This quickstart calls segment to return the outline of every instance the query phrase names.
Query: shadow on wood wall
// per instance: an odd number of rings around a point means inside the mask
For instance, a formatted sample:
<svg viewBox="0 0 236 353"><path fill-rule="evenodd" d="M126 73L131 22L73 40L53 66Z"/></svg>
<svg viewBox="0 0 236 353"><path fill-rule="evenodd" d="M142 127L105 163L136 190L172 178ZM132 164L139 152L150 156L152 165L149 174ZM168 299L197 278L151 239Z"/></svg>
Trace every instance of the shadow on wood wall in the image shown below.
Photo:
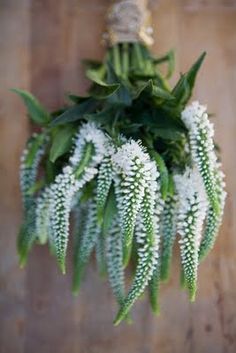
<svg viewBox="0 0 236 353"><path fill-rule="evenodd" d="M8 92L11 86L31 90L51 110L64 102L64 92L70 91L84 93L87 85L80 62L82 58L101 58L104 50L99 43L104 26L104 15L110 0L20 0L0 0L0 139L1 143L0 154L0 221L1 225L0 268L0 353L27 353L36 352L50 353L54 351L58 353L137 353L185 353L236 352L236 254L236 221L234 215L236 204L236 164L235 160L236 110L236 0L170 0L152 1L152 7L155 32L155 43L153 50L156 54L164 52L170 48L176 48L177 60L177 72L184 71L203 50L207 50L208 56L200 75L194 95L204 103L208 102L209 109L216 114L215 122L217 139L221 144L229 194L224 223L216 247L200 269L198 297L194 304L189 304L185 293L180 292L178 282L178 264L174 262L171 281L162 288L161 317L154 319L145 300L139 302L134 309L134 323L131 327L124 324L113 329L112 322L116 308L106 283L100 281L92 264L89 269L79 297L75 299L70 292L70 274L64 277L58 273L55 263L44 248L35 248L31 255L27 268L23 271L18 268L15 245L15 240L21 215L18 181L18 164L20 152L30 131L24 108L17 98Z"/></svg>

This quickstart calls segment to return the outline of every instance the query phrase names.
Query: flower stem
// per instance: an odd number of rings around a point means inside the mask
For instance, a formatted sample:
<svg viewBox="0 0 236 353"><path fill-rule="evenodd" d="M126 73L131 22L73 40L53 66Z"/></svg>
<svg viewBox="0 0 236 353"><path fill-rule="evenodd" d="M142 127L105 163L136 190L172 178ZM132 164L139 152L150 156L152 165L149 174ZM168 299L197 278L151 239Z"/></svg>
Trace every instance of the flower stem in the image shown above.
<svg viewBox="0 0 236 353"><path fill-rule="evenodd" d="M144 66L142 51L141 52L140 44L138 43L134 43L134 49L135 55L137 59L137 63L138 69L142 70Z"/></svg>
<svg viewBox="0 0 236 353"><path fill-rule="evenodd" d="M93 149L93 145L90 143L89 142L86 146L85 152L84 156L76 170L75 173L76 178L78 179L81 175L88 164L91 158L92 153Z"/></svg>
<svg viewBox="0 0 236 353"><path fill-rule="evenodd" d="M123 72L124 78L127 78L129 70L129 44L127 43L123 43L122 47L122 51L123 67Z"/></svg>
<svg viewBox="0 0 236 353"><path fill-rule="evenodd" d="M121 66L120 57L119 46L118 44L113 46L113 54L114 66L116 74L119 76L121 75Z"/></svg>

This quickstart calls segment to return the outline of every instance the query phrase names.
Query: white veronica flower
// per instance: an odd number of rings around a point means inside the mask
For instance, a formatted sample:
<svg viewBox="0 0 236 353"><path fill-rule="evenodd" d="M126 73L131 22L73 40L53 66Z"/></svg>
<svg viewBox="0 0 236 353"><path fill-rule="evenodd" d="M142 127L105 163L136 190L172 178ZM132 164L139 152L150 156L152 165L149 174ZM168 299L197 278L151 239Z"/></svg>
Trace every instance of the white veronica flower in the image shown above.
<svg viewBox="0 0 236 353"><path fill-rule="evenodd" d="M116 174L114 176L116 197L118 206L118 210L120 218L122 235L124 244L124 263L128 261L136 219L144 197L145 188L152 188L159 175L154 162L152 162L148 154L144 150L140 143L133 140L130 140L120 147L112 157L113 167Z"/></svg>
<svg viewBox="0 0 236 353"><path fill-rule="evenodd" d="M106 152L106 145L108 140L104 133L93 123L85 123L80 129L75 139L75 146L72 155L69 159L69 165L64 168L62 173L57 176L54 183L50 186L51 194L51 202L50 206L52 233L52 237L58 261L63 272L65 272L65 258L67 247L69 232L69 217L74 197L79 190L96 175L98 171L97 166L102 160Z"/></svg>
<svg viewBox="0 0 236 353"><path fill-rule="evenodd" d="M196 101L190 105L185 108L181 115L182 119L189 131L189 141L192 158L202 176L208 197L211 203L213 208L217 210L218 206L217 198L216 193L216 184L214 174L215 167L216 161L216 155L214 151L214 140L213 142L214 131L213 124L209 120L206 106L201 105Z"/></svg>
<svg viewBox="0 0 236 353"><path fill-rule="evenodd" d="M35 214L36 212L36 221L35 223L36 235L40 243L43 244L48 240L50 241L50 232L51 234L50 225L50 210L51 194L50 187L46 187L43 191L37 198L36 209Z"/></svg>
<svg viewBox="0 0 236 353"><path fill-rule="evenodd" d="M99 237L101 232L101 227L98 226L97 221L97 213L96 204L94 196L91 200L89 200L86 206L87 208L87 212L85 216L84 224L81 232L79 245L77 249L77 253L74 258L75 260L74 264L73 285L73 291L75 295L79 292L81 281L84 271L85 267L89 260L90 256Z"/></svg>
<svg viewBox="0 0 236 353"><path fill-rule="evenodd" d="M166 281L169 277L170 267L172 256L174 242L176 238L176 232L177 234L176 225L177 199L176 194L172 196L168 195L165 201L164 208L161 217L161 245L162 249L161 254L161 280Z"/></svg>
<svg viewBox="0 0 236 353"><path fill-rule="evenodd" d="M191 300L194 300L195 296L197 278L198 258L198 254L202 232L203 224L206 214L208 204L203 183L201 176L196 168L192 169L188 168L183 175L174 175L174 179L178 197L177 229L177 231L181 237L180 242L181 260L185 278Z"/></svg>
<svg viewBox="0 0 236 353"><path fill-rule="evenodd" d="M118 187L119 191L118 196L118 210L122 209L121 216L121 223L125 236L129 235L130 228L133 232L133 221L136 226L135 234L138 247L138 261L133 283L131 288L120 309L115 320L116 325L125 317L138 297L142 294L149 282L153 277L154 272L157 268L159 256L159 244L160 240L159 227L160 216L162 209L159 174L155 163L151 161L149 155L143 151L142 147L138 144L130 141L128 146L123 149L115 160L118 165L118 171L121 167L123 171L124 184L121 182ZM132 160L127 159L125 165L123 165L121 152L127 152ZM136 206L137 199L140 204L138 210ZM137 180L137 173L142 180ZM130 148L134 145L134 149ZM122 186L124 190L122 193ZM127 184L127 178L129 181Z"/></svg>
<svg viewBox="0 0 236 353"><path fill-rule="evenodd" d="M21 191L24 207L26 210L30 205L32 198L29 192L30 190L35 184L38 172L38 168L42 157L45 151L48 138L44 133L40 134L34 133L27 143L26 147L23 151L21 156L20 173L20 185Z"/></svg>
<svg viewBox="0 0 236 353"><path fill-rule="evenodd" d="M110 285L117 300L118 304L122 305L125 297L125 285L123 265L122 260L123 262L122 245L122 240L118 217L116 216L112 223L112 224L105 238L106 246L105 244L106 253L107 267Z"/></svg>
<svg viewBox="0 0 236 353"><path fill-rule="evenodd" d="M204 231L199 250L199 261L205 258L209 252L213 247L222 222L226 198L227 194L225 190L225 184L224 180L225 176L221 169L221 164L217 162L215 170L216 189L216 193L218 198L219 210L220 211L216 212L213 207L209 206L207 211L207 215L205 224Z"/></svg>
<svg viewBox="0 0 236 353"><path fill-rule="evenodd" d="M51 218L50 216L51 225L52 237L56 253L57 259L63 273L65 273L65 258L67 247L69 231L69 217L72 203L75 193L79 190L78 185L78 181L76 181L73 170L69 165L63 171L63 172L56 177L55 182L51 185L50 190L51 197L50 204L50 208Z"/></svg>
<svg viewBox="0 0 236 353"><path fill-rule="evenodd" d="M103 157L106 153L108 148L108 139L102 130L99 129L95 123L90 122L83 125L79 130L79 131L75 137L74 142L75 147L72 155L69 160L69 162L73 167L77 167L83 156L86 145L91 143L94 149L90 163L90 167L96 166L101 162Z"/></svg>

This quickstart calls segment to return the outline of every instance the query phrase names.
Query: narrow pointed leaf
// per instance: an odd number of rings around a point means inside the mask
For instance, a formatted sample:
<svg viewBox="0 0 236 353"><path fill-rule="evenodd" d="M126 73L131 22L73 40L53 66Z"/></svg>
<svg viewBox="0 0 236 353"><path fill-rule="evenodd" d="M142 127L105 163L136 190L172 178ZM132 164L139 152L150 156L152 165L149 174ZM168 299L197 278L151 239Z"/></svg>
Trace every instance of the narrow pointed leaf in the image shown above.
<svg viewBox="0 0 236 353"><path fill-rule="evenodd" d="M107 265L109 280L113 293L119 305L122 305L123 301L125 297L125 290L124 273L122 259L122 242L121 231L119 226L117 216L113 221L111 227L109 228L108 233L105 239L106 243L106 255Z"/></svg>
<svg viewBox="0 0 236 353"><path fill-rule="evenodd" d="M89 113L90 113L94 110L96 106L96 101L92 98L88 98L88 99L79 104L73 106L69 108L63 113L54 119L50 124L52 127L65 124L68 123L74 122L80 120L84 118L84 114Z"/></svg>
<svg viewBox="0 0 236 353"><path fill-rule="evenodd" d="M104 211L102 228L103 234L107 235L106 234L111 225L111 223L113 220L117 211L117 207L115 195L114 191L114 187L111 187L109 192L106 204Z"/></svg>
<svg viewBox="0 0 236 353"><path fill-rule="evenodd" d="M201 66L206 55L206 52L203 52L201 55L193 65L188 72L187 72L183 75L181 77L177 84L174 88L172 92L172 94L176 97L176 101L180 103L178 104L184 105L187 103L190 98L191 97L197 74Z"/></svg>
<svg viewBox="0 0 236 353"><path fill-rule="evenodd" d="M107 199L111 185L112 181L112 165L111 158L108 154L103 160L99 169L98 177L97 182L97 203L98 221L100 224L102 223L104 210Z"/></svg>
<svg viewBox="0 0 236 353"><path fill-rule="evenodd" d="M52 144L49 155L50 161L54 163L58 158L67 152L71 149L73 140L72 141L73 136L75 133L75 128L71 126L64 126L62 127L57 129L52 138Z"/></svg>
<svg viewBox="0 0 236 353"><path fill-rule="evenodd" d="M162 245L161 258L161 269L160 273L162 281L166 281L169 279L170 269L171 262L172 258L173 247L177 232L176 227L176 196L168 196L165 203L161 219L161 241Z"/></svg>
<svg viewBox="0 0 236 353"><path fill-rule="evenodd" d="M151 151L151 155L157 164L158 168L158 170L160 173L161 192L163 200L165 200L167 196L169 183L169 175L168 170L164 161L160 154L155 151Z"/></svg>
<svg viewBox="0 0 236 353"><path fill-rule="evenodd" d="M73 284L73 293L76 294L78 293L80 288L81 282L85 268L88 262L95 245L101 232L101 228L97 225L97 215L96 204L94 199L89 201L87 209L87 215L85 220L84 227L83 231L81 235L79 246L77 249L78 253L74 255L74 261Z"/></svg>
<svg viewBox="0 0 236 353"><path fill-rule="evenodd" d="M20 96L23 100L28 110L28 113L33 122L40 125L46 125L48 124L50 120L50 116L46 109L43 106L33 95L28 92L24 90L16 89L11 89L12 92L14 92Z"/></svg>

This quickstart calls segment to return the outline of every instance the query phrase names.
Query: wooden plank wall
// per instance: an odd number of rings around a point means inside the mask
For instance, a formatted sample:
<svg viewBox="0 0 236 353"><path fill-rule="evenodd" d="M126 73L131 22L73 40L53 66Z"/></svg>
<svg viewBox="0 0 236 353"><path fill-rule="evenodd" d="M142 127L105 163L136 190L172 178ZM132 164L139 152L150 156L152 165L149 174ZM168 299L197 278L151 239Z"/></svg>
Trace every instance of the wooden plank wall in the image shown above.
<svg viewBox="0 0 236 353"><path fill-rule="evenodd" d="M119 353L191 353L234 353L236 349L236 216L236 161L235 156L236 116L236 0L151 0L155 32L155 44L153 50L156 54L164 52L171 47L176 49L177 59L177 71L185 71L202 50L207 50L208 55L196 86L195 97L208 104L210 111L215 113L216 136L221 145L229 195L226 208L224 223L216 247L200 269L198 298L194 304L189 304L185 294L179 290L177 263L175 259L170 283L162 287L161 314L159 318L153 318L145 299L137 304L133 314L135 322L132 326L122 325L115 329L111 324L116 308L107 285L98 278L94 266L90 266L79 298L72 298L70 291L70 275L64 277L59 274L54 262L49 256L46 249L37 248L33 251L27 268L23 271L18 269L15 245L15 239L20 219L21 211L18 184L18 165L19 155L30 129L23 107L18 98L9 92L9 87L19 87L31 90L51 109L63 103L64 91L75 91L83 93L87 86L80 63L81 58L101 58L103 53L100 40L104 24L104 16L109 0L0 0L0 196L0 223L1 227L0 252L0 353L52 353L102 353L106 352Z"/></svg>

